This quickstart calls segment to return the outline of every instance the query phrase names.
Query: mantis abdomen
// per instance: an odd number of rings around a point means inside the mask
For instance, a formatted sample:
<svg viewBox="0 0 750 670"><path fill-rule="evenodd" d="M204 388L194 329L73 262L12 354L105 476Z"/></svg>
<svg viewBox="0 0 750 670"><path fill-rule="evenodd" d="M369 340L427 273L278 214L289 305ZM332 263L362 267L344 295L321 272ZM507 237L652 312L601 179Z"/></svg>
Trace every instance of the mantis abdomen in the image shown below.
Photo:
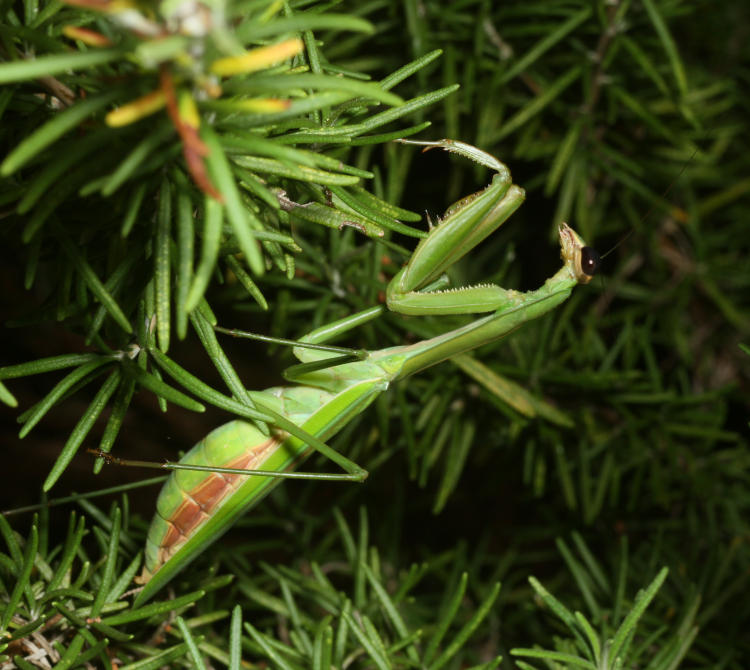
<svg viewBox="0 0 750 670"><path fill-rule="evenodd" d="M187 470L176 470L170 475L157 500L156 512L148 532L145 565L140 580L145 582L177 551L209 521L216 515L218 509L244 485L251 483L263 484L272 481L267 478L249 478L245 475ZM184 464L243 469L261 469L270 456L279 448L284 436L265 436L256 427L244 421L236 420L223 425L212 431L193 447L180 461Z"/></svg>
<svg viewBox="0 0 750 670"><path fill-rule="evenodd" d="M270 435L266 435L248 421L235 420L216 428L189 450L180 461L180 466L199 466L205 470L181 469L173 470L159 495L154 516L147 537L144 569L136 581L141 584L148 583L156 572L172 573L195 558L201 550L217 539L246 511L257 504L281 479L260 475L247 475L248 471L266 471L283 473L293 468L311 452L308 444L280 429L273 429ZM347 410L331 411L339 402L357 414L384 388L376 382L368 381L365 388L347 386L337 394L309 386L276 387L260 393L250 392L251 396L258 397L312 433L327 438L349 420ZM215 468L241 469L244 473L215 472ZM184 557L179 561L170 561L178 552Z"/></svg>

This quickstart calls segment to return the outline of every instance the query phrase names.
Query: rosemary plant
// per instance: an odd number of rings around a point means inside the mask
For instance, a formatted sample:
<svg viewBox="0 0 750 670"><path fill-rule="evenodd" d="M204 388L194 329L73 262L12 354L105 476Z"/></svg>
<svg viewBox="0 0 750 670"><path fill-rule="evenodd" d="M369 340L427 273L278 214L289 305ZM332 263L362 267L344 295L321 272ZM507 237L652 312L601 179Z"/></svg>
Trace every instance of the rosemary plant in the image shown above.
<svg viewBox="0 0 750 670"><path fill-rule="evenodd" d="M337 2L251 0L171 1L18 0L0 3L0 202L5 326L0 401L19 409L20 436L35 460L34 481L23 480L6 460L7 508L42 488L83 510L0 517L0 625L3 667L538 668L745 668L748 662L748 420L750 364L737 343L750 341L747 116L748 8L739 0L716 4L662 0L495 2L490 0ZM252 349L214 331L213 324L295 339L313 328L378 303L384 287L428 228L415 211L435 214L488 181L476 168L390 142L416 134L468 141L508 162L528 198L513 220L454 272L458 284L485 280L522 288L537 284L555 261L550 234L565 219L603 252L606 277L516 337L482 348L472 362L443 364L384 395L330 443L372 473L366 485L285 483L154 602L134 610L131 595L153 497L124 495L105 512L85 496L68 496L73 466L103 468L82 451L83 444L126 457L172 437L171 459L229 416L259 419L246 390L273 385L292 355L282 344ZM352 334L348 346L375 349L433 335L446 327L432 318L406 319L386 314ZM41 467L45 429L54 436L55 458ZM91 473L75 490L96 489ZM19 439L6 425L4 444Z"/></svg>

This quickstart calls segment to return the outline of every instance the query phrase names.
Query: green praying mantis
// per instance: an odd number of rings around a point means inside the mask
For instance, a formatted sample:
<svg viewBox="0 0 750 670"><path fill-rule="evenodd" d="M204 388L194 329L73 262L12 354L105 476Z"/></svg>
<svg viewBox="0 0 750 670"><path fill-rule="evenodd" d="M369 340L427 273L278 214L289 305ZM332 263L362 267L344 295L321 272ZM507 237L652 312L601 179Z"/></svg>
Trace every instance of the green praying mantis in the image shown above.
<svg viewBox="0 0 750 670"><path fill-rule="evenodd" d="M335 354L296 346L293 353L301 362L314 364L293 377L296 385L249 393L253 401L282 417L267 435L251 423L237 419L215 429L194 446L179 463L188 469L173 470L159 495L156 512L148 532L145 565L138 581L144 585L136 600L136 605L147 601L189 563L221 536L242 515L314 451L319 451L342 467L348 473L339 477L362 481L368 474L357 465L323 443L370 405L390 384L450 358L500 338L529 321L548 313L568 298L576 284L588 283L599 267L599 257L565 222L558 227L563 266L538 289L522 293L490 284L442 290L441 274L499 227L524 202L524 190L513 184L507 167L492 156L468 144L450 140L410 143L446 149L494 170L492 181L486 188L457 202L420 242L406 265L397 273L388 286L386 300L389 309L406 315L485 314L468 324L424 341L369 352L363 360L322 368ZM375 307L312 331L299 342L319 345L379 315L383 307ZM316 439L304 440L297 427Z"/></svg>

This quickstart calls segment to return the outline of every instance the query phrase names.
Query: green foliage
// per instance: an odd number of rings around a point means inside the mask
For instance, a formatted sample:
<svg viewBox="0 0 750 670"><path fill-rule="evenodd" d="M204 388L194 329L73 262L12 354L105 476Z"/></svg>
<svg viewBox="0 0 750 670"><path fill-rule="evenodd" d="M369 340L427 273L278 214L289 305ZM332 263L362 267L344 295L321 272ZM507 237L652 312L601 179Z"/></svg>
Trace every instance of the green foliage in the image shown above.
<svg viewBox="0 0 750 670"><path fill-rule="evenodd" d="M3 570L2 659L26 668L32 656L36 665L58 663L58 667L79 667L89 663L109 669L115 659L125 668L162 667L167 663L206 668L206 658L232 668L240 668L241 650L278 668L380 667L419 667L434 670L446 667L499 668L503 656L482 654L466 643L498 622L492 613L501 591L499 582L469 581L472 564L462 546L404 570L370 544L368 514L360 508L358 527L353 530L339 510L334 509L335 524L320 537L315 529L302 570L261 561L248 566L245 551L220 547L214 555L214 570L202 580L200 589L133 609L127 589L139 567L140 553L132 558L134 548L144 543L143 528L130 514L126 497L123 506L113 505L108 517L82 500L95 525L87 529L85 517L72 513L61 546L51 546L49 513L45 510L40 521L35 517L27 538L18 537L0 515L0 529L9 553L0 553ZM595 664L581 660L583 667L631 667L628 659L656 658L649 667L664 668L680 649L655 655L642 647L633 650L634 628L666 577L666 568L631 604L623 591L629 576L622 562L617 594L609 593L614 599L614 615L624 619L615 633L603 609L590 600L594 616L605 626L601 643L591 624L579 613L571 613L533 578L530 583L544 604L562 620L572 636L571 641L557 640L558 649L584 648ZM514 648L512 655L566 660L565 653ZM568 565L582 589L592 586L575 562ZM284 523L302 521L293 514L287 522L265 520L281 536ZM216 563L231 570L235 577L215 575ZM593 589L609 588L604 572L596 572L599 582ZM657 637L666 633L658 619L649 624ZM580 537L573 538L585 557L589 552ZM235 603L230 613L223 603ZM560 541L564 557L570 552ZM230 596L219 595L230 587Z"/></svg>
<svg viewBox="0 0 750 670"><path fill-rule="evenodd" d="M747 115L748 11L744 2L690 3L673 0L501 2L486 0L351 3L237 2L204 35L181 34L175 9L165 2L146 19L169 35L148 35L114 13L26 0L4 4L0 50L3 244L13 252L6 265L34 294L16 300L11 324L33 333L51 321L81 341L60 339L33 361L0 368L0 399L13 406L18 376L65 371L47 395L18 416L29 441L57 405L80 408L46 484L49 488L98 430L100 449L128 456L129 440L119 432L139 390L156 395L172 413L211 406L265 423L272 420L250 404L245 388L256 389L230 343L213 335L216 323L293 339L312 328L373 305L420 235L411 210L435 213L488 181L466 164L388 142L413 133L468 141L504 160L527 191L527 203L452 274L455 282L493 281L507 287L535 287L556 265L550 233L565 219L602 252L620 244L603 262L604 280L576 293L563 308L470 359L442 365L393 389L330 444L372 472L366 486L287 483L242 523L236 534L175 581L175 601L141 619L125 594L145 524L124 511L99 518L82 545L82 520L59 543L43 521L23 539L3 525L2 612L10 657L26 654L19 642L42 634L59 656L108 667L110 652L139 667L217 664L240 668L239 658L281 667L426 667L534 667L746 668L748 589L748 359L737 346L750 332ZM374 350L441 332L460 320L384 315L351 335L350 346ZM212 79L215 60L301 37L304 49L261 70ZM164 88L163 71L171 74L177 107L116 128L103 123L108 111ZM83 26L106 36L110 45L96 48L66 37L66 26ZM355 535L333 507L368 506ZM255 364L263 371L274 354L286 366L291 356L270 347ZM208 354L220 377L197 369ZM191 100L200 121L190 135ZM332 466L321 458L309 468L327 472Z"/></svg>
<svg viewBox="0 0 750 670"><path fill-rule="evenodd" d="M365 192L357 184L373 174L343 162L348 145L382 142L385 137L369 134L445 97L455 85L405 101L388 91L439 56L438 50L405 66L378 83L364 82L327 65L308 29L314 25L329 29L371 31L371 26L359 18L260 7L246 13L238 7L196 9L187 17L164 4L160 20L120 9L84 13L72 8L31 14L29 27L52 36L35 49L37 59L23 60L21 50L29 36L11 9L19 28L10 46L13 63L0 63L0 81L20 83L8 94L4 128L15 130L3 140L14 146L0 167L5 179L1 199L15 208L8 225L32 250L25 275L27 288L44 279L37 274L39 263L51 258L54 272L65 279L32 319L46 318L50 313L69 324L102 353L87 360L59 357L0 369L0 380L68 367L75 367L41 402L21 416L23 438L49 410L74 391L108 375L73 432L44 485L46 491L54 485L111 399L113 410L99 449L110 451L136 387L147 388L161 398L197 412L206 408L162 381L158 370L150 370L149 350L166 355L173 329L185 339L189 322L204 333L201 339L235 397L250 409L254 408L229 360L196 321L202 312L214 326L216 321L202 296L220 265L238 281L257 304L267 310L267 301L252 276L272 272L293 280L299 244L285 230L299 221L341 229L349 227L377 239L388 229L418 238L424 234L393 218L420 219ZM87 77L86 97L75 95L76 76L66 72L77 64L64 53L70 28L84 19L117 47L105 67L100 59L82 59L76 68ZM53 80L57 97L32 96L34 109L28 110L29 93L39 88L37 66L42 58L60 78ZM308 38L275 41L293 29ZM291 147L299 145L329 145L329 152ZM237 55L246 44L277 42ZM425 128L422 124L396 132L401 137ZM371 107L382 104L398 106L372 115ZM156 96L158 117L152 122L150 100ZM31 115L40 127L22 125L21 118ZM105 108L115 102L122 104L100 121ZM206 401L225 406L212 390ZM194 229L194 220L204 220L203 231ZM176 382L191 384L186 372ZM200 260L194 268L194 255L200 246ZM281 61L270 73L257 73ZM163 356L161 368L172 362Z"/></svg>

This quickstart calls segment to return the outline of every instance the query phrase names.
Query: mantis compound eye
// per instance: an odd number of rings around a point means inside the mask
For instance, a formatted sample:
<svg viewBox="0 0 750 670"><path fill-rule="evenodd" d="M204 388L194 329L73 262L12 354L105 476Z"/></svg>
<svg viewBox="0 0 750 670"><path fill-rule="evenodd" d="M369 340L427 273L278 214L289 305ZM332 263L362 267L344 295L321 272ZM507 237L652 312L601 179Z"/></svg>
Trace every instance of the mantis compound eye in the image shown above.
<svg viewBox="0 0 750 670"><path fill-rule="evenodd" d="M586 275L590 277L594 276L599 270L601 263L601 258L598 252L590 246L585 246L580 249L580 270Z"/></svg>
<svg viewBox="0 0 750 670"><path fill-rule="evenodd" d="M571 275L581 284L587 284L599 269L601 261L599 254L591 247L587 246L575 232L565 223L561 223L559 229L561 248L561 255Z"/></svg>

